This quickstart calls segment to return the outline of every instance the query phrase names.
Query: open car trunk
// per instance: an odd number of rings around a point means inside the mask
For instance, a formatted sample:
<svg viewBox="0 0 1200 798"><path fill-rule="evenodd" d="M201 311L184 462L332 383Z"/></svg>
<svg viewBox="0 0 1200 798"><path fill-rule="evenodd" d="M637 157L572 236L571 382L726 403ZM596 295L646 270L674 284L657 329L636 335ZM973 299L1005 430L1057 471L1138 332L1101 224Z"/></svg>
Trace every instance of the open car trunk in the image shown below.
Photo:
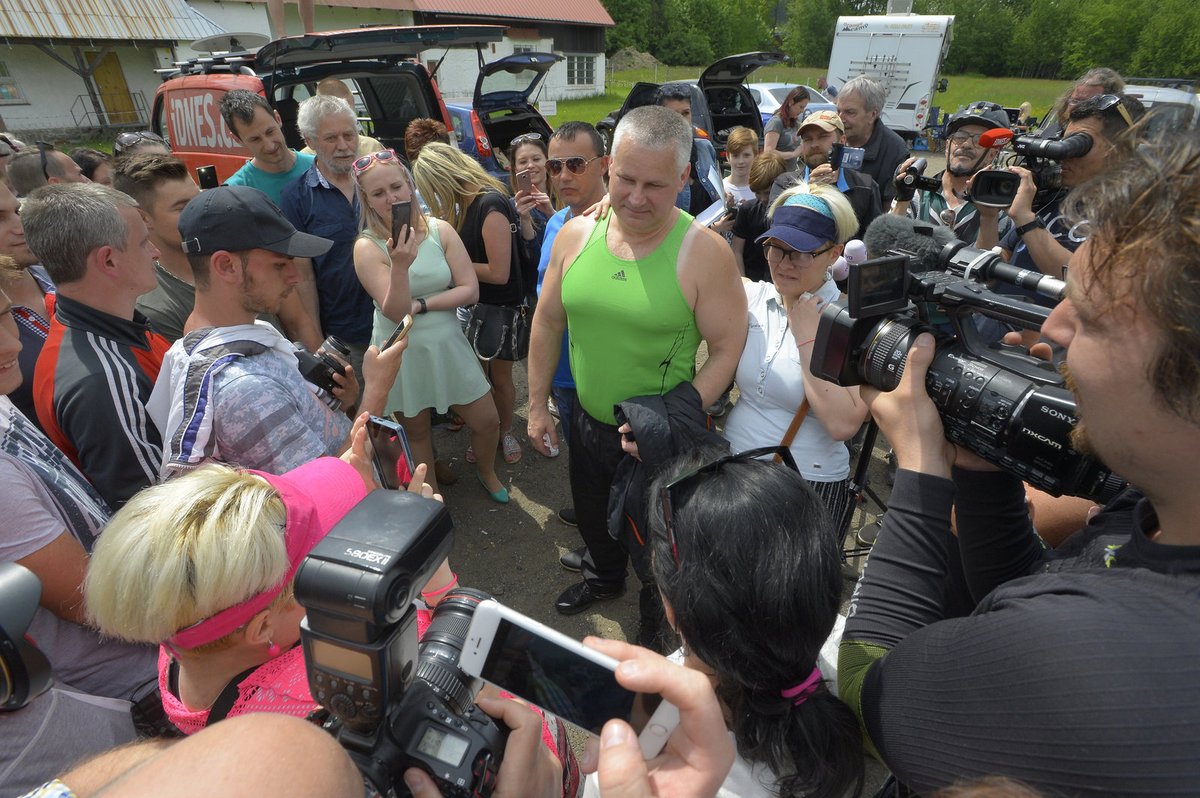
<svg viewBox="0 0 1200 798"><path fill-rule="evenodd" d="M523 134L538 133L547 145L552 129L534 106L538 90L550 69L564 57L556 54L531 52L510 55L481 66L472 102L477 117L483 126L498 161L507 168L505 154L513 139Z"/></svg>

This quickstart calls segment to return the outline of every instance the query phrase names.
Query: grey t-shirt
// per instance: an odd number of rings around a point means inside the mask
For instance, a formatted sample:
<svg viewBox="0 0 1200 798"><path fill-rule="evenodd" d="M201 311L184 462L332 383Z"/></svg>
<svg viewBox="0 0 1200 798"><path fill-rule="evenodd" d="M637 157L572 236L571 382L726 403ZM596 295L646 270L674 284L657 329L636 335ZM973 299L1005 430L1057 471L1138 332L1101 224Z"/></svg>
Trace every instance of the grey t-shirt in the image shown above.
<svg viewBox="0 0 1200 798"><path fill-rule="evenodd" d="M192 312L195 300L195 290L194 286L179 279L155 261L155 272L158 285L154 290L139 297L135 307L151 320L155 330L173 343L182 336L187 318Z"/></svg>
<svg viewBox="0 0 1200 798"><path fill-rule="evenodd" d="M219 408L213 424L218 456L224 461L275 474L281 474L318 457L338 454L353 424L346 415L333 410L316 396L294 366L270 350L261 354L237 359L217 372L214 382L214 407Z"/></svg>
<svg viewBox="0 0 1200 798"><path fill-rule="evenodd" d="M780 135L776 146L776 150L790 151L796 148L798 144L798 132L796 127L790 128L785 127L780 116L777 114L772 116L765 126L763 135L774 132ZM798 158L790 158L785 161L786 170L792 171L798 167Z"/></svg>
<svg viewBox="0 0 1200 798"><path fill-rule="evenodd" d="M21 710L4 713L0 718L0 798L11 798L22 795L59 776L85 758L133 741L136 737L128 702L109 698L97 698L57 684Z"/></svg>

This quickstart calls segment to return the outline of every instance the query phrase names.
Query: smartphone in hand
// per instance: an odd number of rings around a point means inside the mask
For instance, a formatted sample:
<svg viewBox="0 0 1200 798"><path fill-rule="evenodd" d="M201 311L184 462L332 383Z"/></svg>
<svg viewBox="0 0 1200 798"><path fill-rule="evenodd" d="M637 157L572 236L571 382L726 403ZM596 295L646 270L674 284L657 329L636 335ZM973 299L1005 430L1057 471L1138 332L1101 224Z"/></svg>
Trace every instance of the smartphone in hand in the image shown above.
<svg viewBox="0 0 1200 798"><path fill-rule="evenodd" d="M411 481L417 464L412 454L404 428L398 422L370 415L367 425L368 436L373 449L373 460L378 481L385 488L395 490L406 489Z"/></svg>
<svg viewBox="0 0 1200 798"><path fill-rule="evenodd" d="M533 191L532 178L528 169L516 173L516 180L519 191L528 193Z"/></svg>
<svg viewBox="0 0 1200 798"><path fill-rule="evenodd" d="M408 236L412 234L411 221L411 201L396 202L392 204L392 208L391 231L393 246L396 246L402 243L399 235L402 228L407 225L408 229L402 242L407 244Z"/></svg>
<svg viewBox="0 0 1200 798"><path fill-rule="evenodd" d="M594 735L598 735L608 719L619 718L629 723L638 735L643 756L648 759L658 755L679 722L679 710L660 695L633 692L621 686L614 677L617 661L557 631L492 600L479 603L468 630L459 663L462 670L540 707Z"/></svg>
<svg viewBox="0 0 1200 798"><path fill-rule="evenodd" d="M386 340L380 348L380 351L386 350L398 341L406 337L413 323L413 318L410 313L403 318L394 331Z"/></svg>
<svg viewBox="0 0 1200 798"><path fill-rule="evenodd" d="M197 181L199 188L203 190L219 187L219 182L215 165L208 165L196 167Z"/></svg>

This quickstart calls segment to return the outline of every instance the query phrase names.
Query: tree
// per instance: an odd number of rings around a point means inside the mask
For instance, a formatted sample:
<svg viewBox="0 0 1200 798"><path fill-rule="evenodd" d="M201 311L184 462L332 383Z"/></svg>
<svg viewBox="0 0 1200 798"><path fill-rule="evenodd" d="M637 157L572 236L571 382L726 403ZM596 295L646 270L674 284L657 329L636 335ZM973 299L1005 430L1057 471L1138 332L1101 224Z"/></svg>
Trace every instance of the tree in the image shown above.
<svg viewBox="0 0 1200 798"><path fill-rule="evenodd" d="M785 53L790 55L795 63L801 65L821 65L828 64L832 48L836 23L839 16L856 13L845 0L787 0L787 21L783 27Z"/></svg>
<svg viewBox="0 0 1200 798"><path fill-rule="evenodd" d="M606 50L609 55L623 48L631 47L639 51L648 51L649 40L647 20L652 18L650 0L604 0L604 6L616 24L606 32Z"/></svg>

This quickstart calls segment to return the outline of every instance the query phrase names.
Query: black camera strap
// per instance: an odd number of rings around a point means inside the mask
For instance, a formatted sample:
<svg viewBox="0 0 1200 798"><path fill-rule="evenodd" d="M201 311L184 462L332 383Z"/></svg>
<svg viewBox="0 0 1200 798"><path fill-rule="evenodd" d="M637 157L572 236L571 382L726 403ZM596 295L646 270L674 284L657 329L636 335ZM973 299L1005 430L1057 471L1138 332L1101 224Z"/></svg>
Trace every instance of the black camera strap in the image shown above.
<svg viewBox="0 0 1200 798"><path fill-rule="evenodd" d="M232 678L226 685L216 699L210 709L206 726L226 718L231 710L239 695L239 685L255 671L258 666L252 666ZM168 668L168 688L175 697L179 698L178 679L178 663L172 659Z"/></svg>

